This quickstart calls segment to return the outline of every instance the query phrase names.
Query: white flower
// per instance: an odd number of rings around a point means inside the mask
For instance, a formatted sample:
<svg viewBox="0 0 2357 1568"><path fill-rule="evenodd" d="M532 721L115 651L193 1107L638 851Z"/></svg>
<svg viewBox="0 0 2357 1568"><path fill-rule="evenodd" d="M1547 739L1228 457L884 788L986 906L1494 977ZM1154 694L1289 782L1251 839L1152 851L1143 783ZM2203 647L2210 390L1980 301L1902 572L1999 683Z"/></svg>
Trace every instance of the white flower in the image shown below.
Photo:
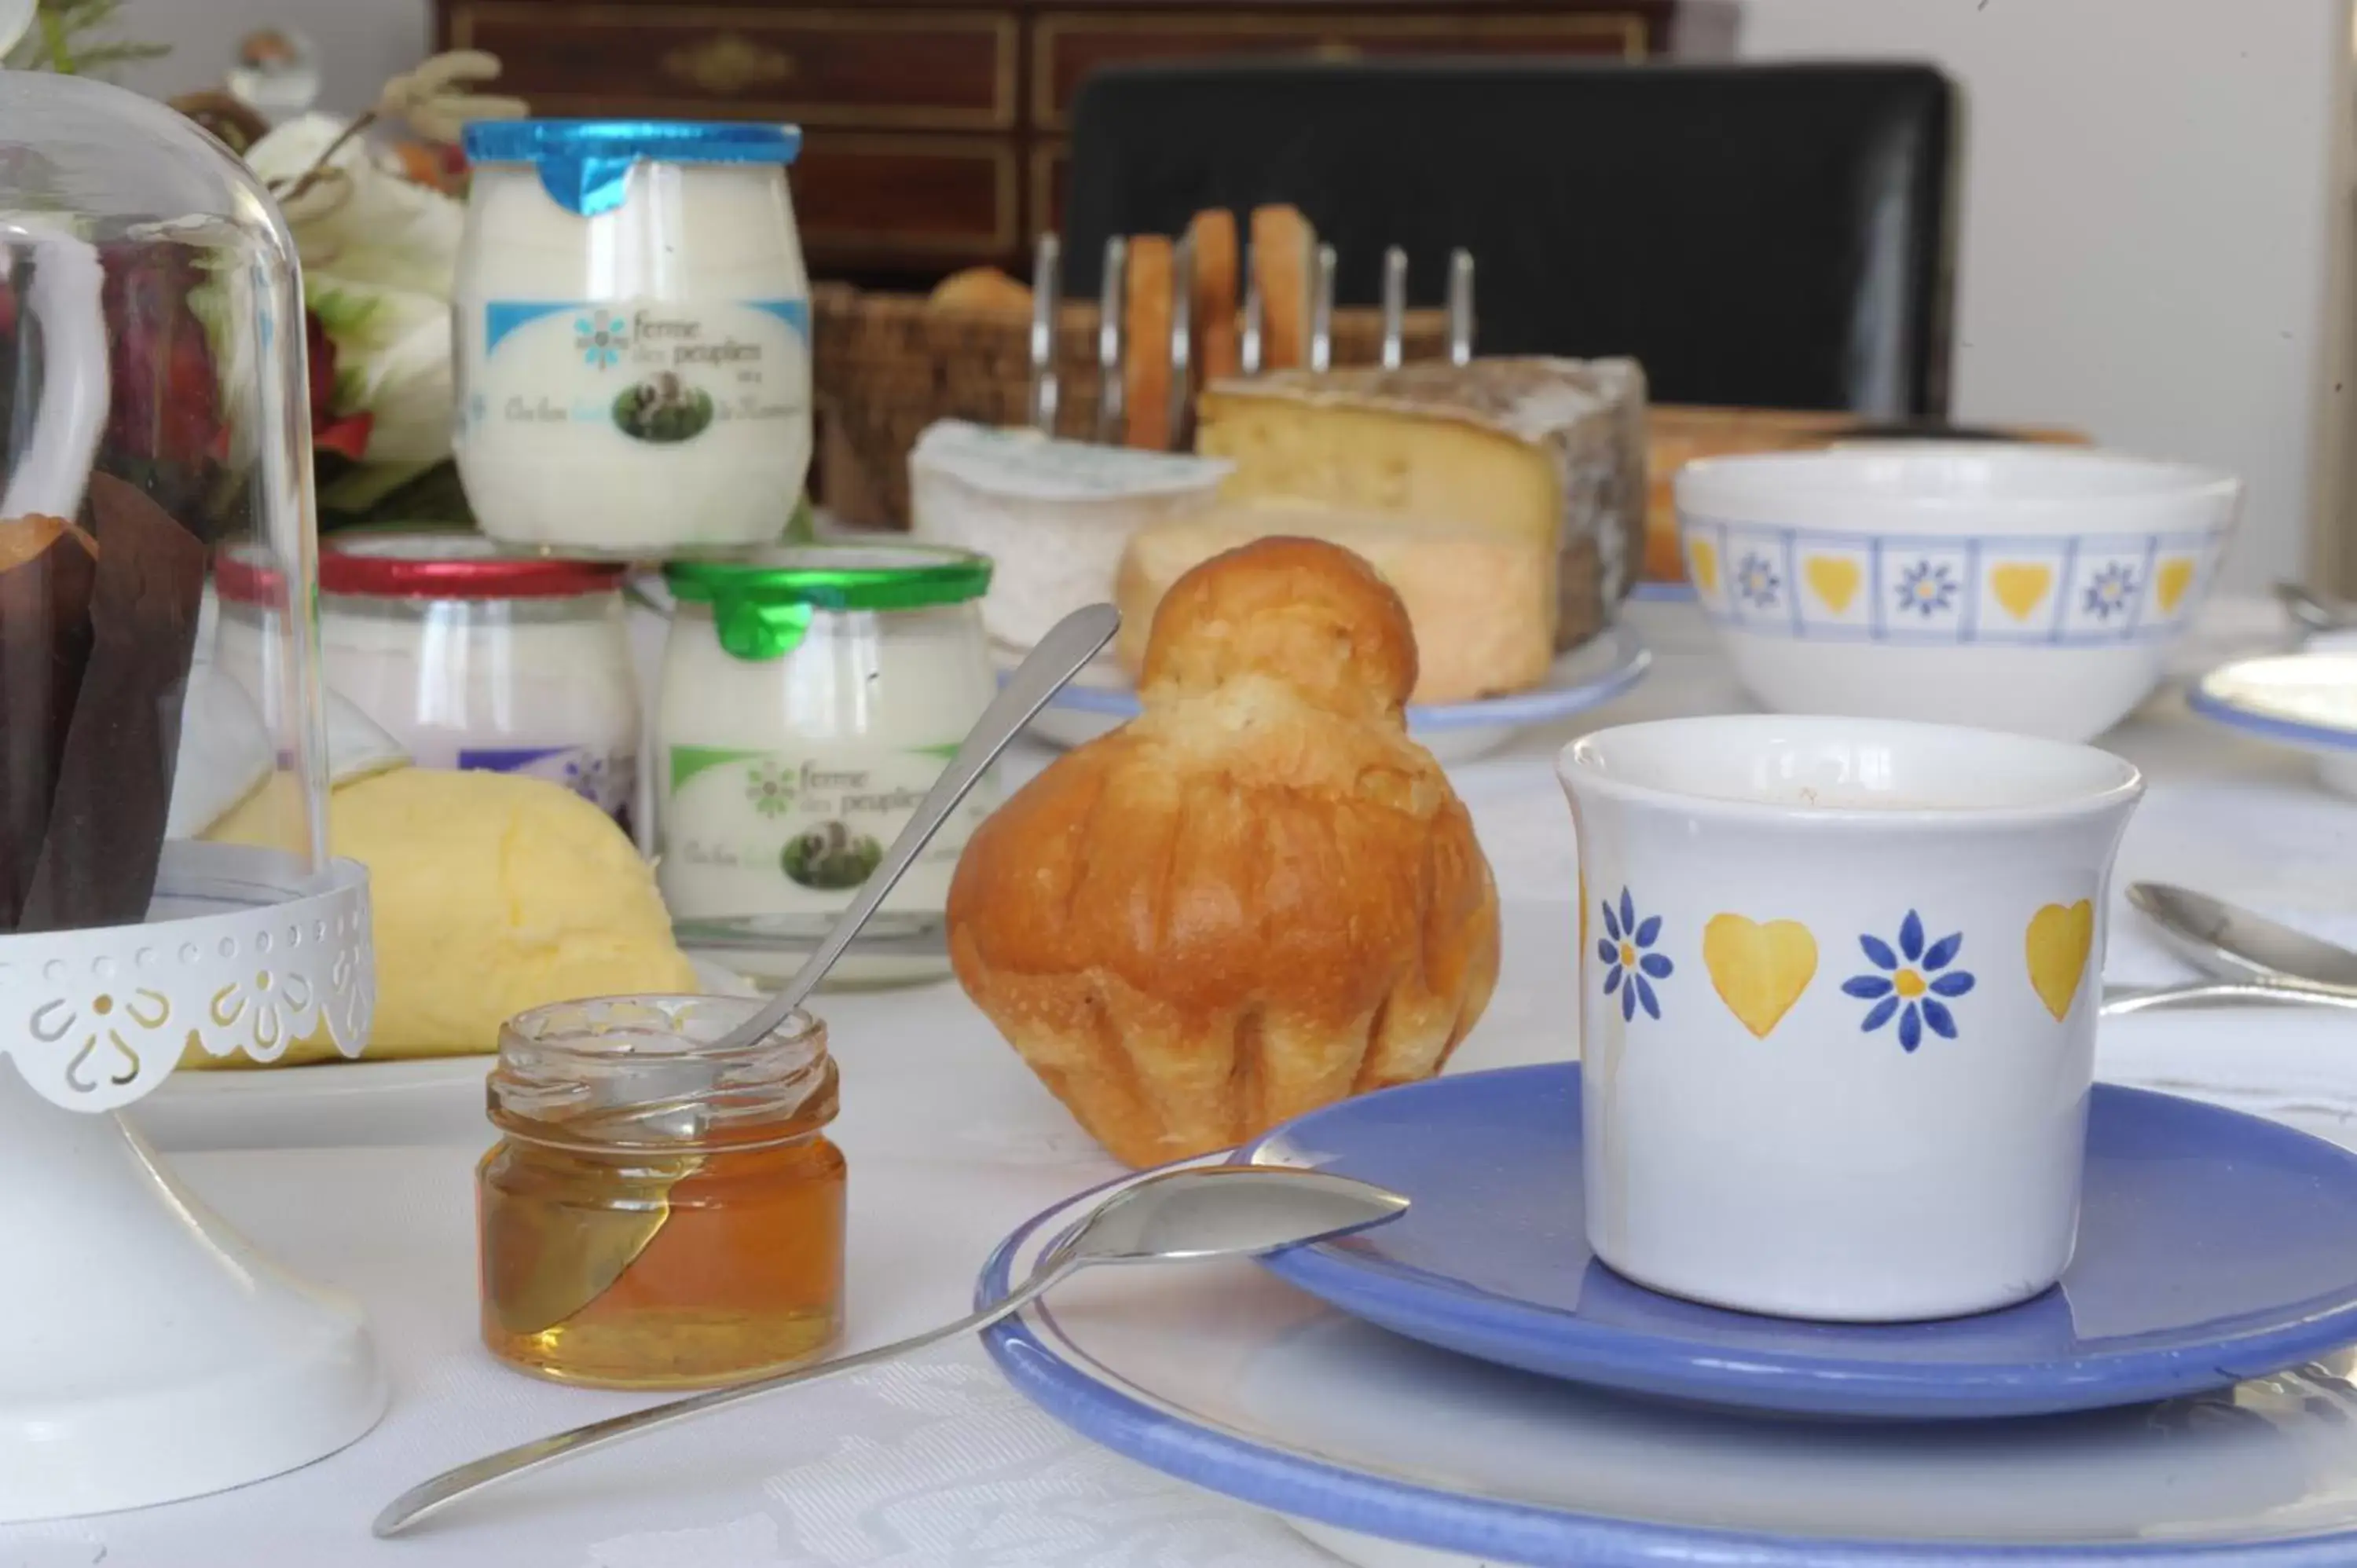
<svg viewBox="0 0 2357 1568"><path fill-rule="evenodd" d="M522 118L529 111L522 99L470 92L467 90L496 79L502 70L499 58L480 50L455 50L429 58L413 71L389 80L379 100L376 112L384 118L405 121L420 135L431 141L455 144L466 124L474 120Z"/></svg>
<svg viewBox="0 0 2357 1568"><path fill-rule="evenodd" d="M444 192L410 181L381 164L359 137L338 148L328 165L330 175L285 205L306 272L411 289L447 300L451 290L463 222L463 206ZM266 183L283 188L299 180L346 129L346 122L313 113L275 128L249 151L247 162Z"/></svg>
<svg viewBox="0 0 2357 1568"><path fill-rule="evenodd" d="M337 347L337 372L332 405L339 414L365 411L373 415L365 454L370 463L431 465L449 456L453 391L449 309L447 298L330 274L308 274L305 299Z"/></svg>
<svg viewBox="0 0 2357 1568"><path fill-rule="evenodd" d="M5 56L31 26L36 15L36 0L0 0L0 56Z"/></svg>
<svg viewBox="0 0 2357 1568"><path fill-rule="evenodd" d="M309 113L277 128L252 149L247 161L265 181L292 194L283 202L303 266L305 301L337 349L333 410L339 415L366 412L373 416L364 456L370 471L397 478L448 457L453 399L449 303L463 219L461 204L441 191L414 183L380 164L358 137L335 149L323 174L306 189L293 190L348 127L344 121Z"/></svg>

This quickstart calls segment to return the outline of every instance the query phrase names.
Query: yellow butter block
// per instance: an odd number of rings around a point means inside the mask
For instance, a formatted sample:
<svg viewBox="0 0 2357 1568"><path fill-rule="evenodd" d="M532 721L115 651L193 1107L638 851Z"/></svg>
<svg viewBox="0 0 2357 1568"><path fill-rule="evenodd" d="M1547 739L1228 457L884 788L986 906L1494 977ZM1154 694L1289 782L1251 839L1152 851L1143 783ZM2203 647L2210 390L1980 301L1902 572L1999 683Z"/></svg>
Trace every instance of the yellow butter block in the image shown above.
<svg viewBox="0 0 2357 1568"><path fill-rule="evenodd" d="M492 1052L505 1019L547 1003L608 994L697 991L694 968L676 946L652 874L621 829L597 807L553 782L511 775L405 768L342 784L330 797L331 852L369 867L378 988L369 1058L414 1058ZM274 820L268 801L257 797L231 813L207 836L250 843ZM290 1047L285 1062L328 1059L337 1054L323 1036ZM220 1059L192 1046L182 1065L204 1068L251 1066L242 1056Z"/></svg>

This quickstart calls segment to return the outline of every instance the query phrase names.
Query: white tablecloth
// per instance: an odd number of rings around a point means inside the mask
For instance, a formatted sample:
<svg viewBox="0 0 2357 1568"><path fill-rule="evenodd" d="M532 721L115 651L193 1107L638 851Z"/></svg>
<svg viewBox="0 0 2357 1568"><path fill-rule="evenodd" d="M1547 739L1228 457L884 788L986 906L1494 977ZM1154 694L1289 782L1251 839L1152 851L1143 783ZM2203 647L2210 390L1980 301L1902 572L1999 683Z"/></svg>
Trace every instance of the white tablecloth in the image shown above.
<svg viewBox="0 0 2357 1568"><path fill-rule="evenodd" d="M641 1402L534 1382L492 1364L475 1341L470 1166L486 1142L479 1088L450 1087L401 1097L329 1096L290 1116L216 1095L151 1101L144 1119L200 1194L292 1267L364 1300L393 1389L393 1411L373 1434L306 1470L217 1497L106 1518L0 1530L0 1568L424 1564L496 1568L1286 1568L1332 1562L1265 1516L1188 1489L1071 1438L1014 1395L971 1344L799 1392L537 1477L385 1544L366 1535L376 1508L419 1477L480 1453ZM963 1313L982 1258L1031 1213L1114 1172L953 987L943 983L900 993L833 995L823 1004L845 1080L839 1137L852 1163L851 1348L877 1344ZM2107 743L2146 767L2153 784L2125 845L2121 880L2158 875L2239 898L2326 934L2357 941L2357 804L2319 791L2301 760L2198 723L2167 693ZM1663 662L1643 688L1613 709L1458 771L1506 905L1506 954L1497 999L1452 1071L1561 1058L1572 1053L1574 838L1550 769L1554 750L1580 727L1740 704L1687 610L1642 607ZM2192 1090L2357 1143L2357 1047L2343 1015L2241 1012L2133 1018L2106 1027L2100 1058L2105 1077ZM2144 983L2183 972L2120 910L2106 979ZM2226 607L2185 665L2278 633L2257 607Z"/></svg>

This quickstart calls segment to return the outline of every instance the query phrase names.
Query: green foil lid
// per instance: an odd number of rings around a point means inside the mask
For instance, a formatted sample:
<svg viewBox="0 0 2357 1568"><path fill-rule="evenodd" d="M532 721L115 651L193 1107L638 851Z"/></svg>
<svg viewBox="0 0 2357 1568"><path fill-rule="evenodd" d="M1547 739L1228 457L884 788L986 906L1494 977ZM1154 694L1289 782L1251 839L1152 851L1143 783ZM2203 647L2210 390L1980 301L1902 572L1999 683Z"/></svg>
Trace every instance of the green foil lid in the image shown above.
<svg viewBox="0 0 2357 1568"><path fill-rule="evenodd" d="M991 564L985 556L923 546L817 544L775 549L745 558L678 560L664 565L665 581L677 601L711 604L718 640L725 650L740 660L758 660L783 657L802 642L814 611L884 611L931 607L968 602L982 597L990 584Z"/></svg>

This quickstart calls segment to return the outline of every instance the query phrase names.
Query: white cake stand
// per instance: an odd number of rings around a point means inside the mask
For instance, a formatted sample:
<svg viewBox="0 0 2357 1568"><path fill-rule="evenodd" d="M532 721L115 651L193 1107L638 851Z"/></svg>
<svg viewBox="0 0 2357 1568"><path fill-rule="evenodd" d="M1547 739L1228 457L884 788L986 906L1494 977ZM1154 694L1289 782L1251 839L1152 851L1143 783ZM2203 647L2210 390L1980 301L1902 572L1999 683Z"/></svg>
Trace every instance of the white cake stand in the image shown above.
<svg viewBox="0 0 2357 1568"><path fill-rule="evenodd" d="M0 1523L112 1511L212 1492L284 1472L335 1451L369 1431L384 1410L386 1392L357 1303L285 1274L188 1194L116 1112L164 1081L188 1046L267 1060L323 1031L349 1056L365 1043L374 990L365 871L345 861L317 875L274 851L179 842L167 845L156 900L145 925L0 939L0 1051L16 1069L0 1071L0 1232L7 1251L0 1279Z"/></svg>

